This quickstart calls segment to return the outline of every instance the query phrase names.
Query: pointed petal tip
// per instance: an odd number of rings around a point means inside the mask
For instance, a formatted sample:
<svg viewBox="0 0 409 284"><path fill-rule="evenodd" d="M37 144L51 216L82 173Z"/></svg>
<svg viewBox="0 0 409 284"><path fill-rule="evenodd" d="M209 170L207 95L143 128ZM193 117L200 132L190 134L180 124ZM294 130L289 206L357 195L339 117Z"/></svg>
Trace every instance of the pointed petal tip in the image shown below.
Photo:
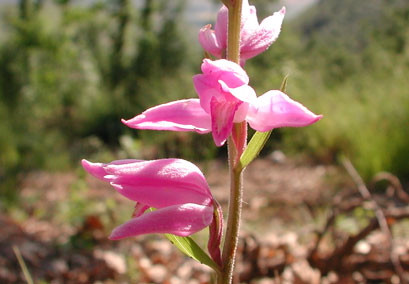
<svg viewBox="0 0 409 284"><path fill-rule="evenodd" d="M114 229L111 234L108 238L110 240L119 240L125 238L125 237L118 235L118 232L117 234L116 229Z"/></svg>
<svg viewBox="0 0 409 284"><path fill-rule="evenodd" d="M94 163L87 160L86 159L82 159L81 162L83 168L88 172L92 174L93 171L97 168L99 168L100 163Z"/></svg>
<svg viewBox="0 0 409 284"><path fill-rule="evenodd" d="M319 114L321 115L316 115L316 116L311 124L312 124L322 119L320 118L323 118L323 115Z"/></svg>
<svg viewBox="0 0 409 284"><path fill-rule="evenodd" d="M102 163L94 163L89 161L85 159L84 158L81 162L84 169L85 170L90 174L95 177L99 179L104 180L104 176L106 175L106 172L104 168L104 164Z"/></svg>
<svg viewBox="0 0 409 284"><path fill-rule="evenodd" d="M135 128L135 126L131 124L133 123L131 122L135 122L136 119L142 115L143 114L136 116L133 118L127 120L125 119L121 119L121 122L125 125L131 128Z"/></svg>
<svg viewBox="0 0 409 284"><path fill-rule="evenodd" d="M281 14L285 15L286 13L286 8L284 5L280 11Z"/></svg>
<svg viewBox="0 0 409 284"><path fill-rule="evenodd" d="M84 168L87 167L90 162L88 160L84 159L82 159L81 162L81 164Z"/></svg>
<svg viewBox="0 0 409 284"><path fill-rule="evenodd" d="M201 28L200 27L200 31L204 31L208 30L212 28L212 25L210 24L208 24L206 25Z"/></svg>
<svg viewBox="0 0 409 284"><path fill-rule="evenodd" d="M111 240L120 240L129 237L133 236L137 236L138 235L133 235L128 233L129 229L129 228L124 230L124 224L121 224L113 229L109 237L107 237ZM136 219L135 217L134 219Z"/></svg>
<svg viewBox="0 0 409 284"><path fill-rule="evenodd" d="M138 123L142 122L142 120L146 118L146 115L143 113L132 118L127 120L125 119L121 119L121 122L127 126L131 128L139 129L138 124Z"/></svg>
<svg viewBox="0 0 409 284"><path fill-rule="evenodd" d="M220 58L222 54L222 48L221 48L216 36L215 31L211 29L212 25L209 24L204 26L199 30L198 39L200 44L204 50L217 58Z"/></svg>
<svg viewBox="0 0 409 284"><path fill-rule="evenodd" d="M225 138L225 140L221 140L216 137L213 136L215 144L217 147L221 147L225 144L226 140Z"/></svg>

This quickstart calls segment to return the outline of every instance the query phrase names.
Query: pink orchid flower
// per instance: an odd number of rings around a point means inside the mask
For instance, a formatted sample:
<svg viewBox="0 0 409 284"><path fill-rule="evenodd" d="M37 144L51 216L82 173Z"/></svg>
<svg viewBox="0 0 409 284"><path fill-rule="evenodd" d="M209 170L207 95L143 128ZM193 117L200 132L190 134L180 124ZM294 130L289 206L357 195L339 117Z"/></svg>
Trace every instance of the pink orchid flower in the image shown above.
<svg viewBox="0 0 409 284"><path fill-rule="evenodd" d="M112 240L152 233L167 233L182 236L188 236L210 225L213 219L213 198L210 192L209 187L201 171L193 164L187 161L179 159L162 159L152 161L130 160L120 160L109 163L92 163L86 160L81 161L84 169L97 178L108 182L121 194L131 200L136 201L135 211L132 219L114 229L110 237ZM143 213L150 207L157 208L152 212Z"/></svg>
<svg viewBox="0 0 409 284"><path fill-rule="evenodd" d="M223 59L214 61L205 58L201 67L203 74L196 75L193 79L195 88L200 99L188 99L176 101L156 106L129 120L122 120L128 127L140 129L184 131L194 131L201 134L212 132L213 138L217 146L222 146L231 133L234 124L247 120L252 128L258 131L265 131L281 127L300 127L307 126L319 120L323 116L314 114L301 104L291 99L285 94L278 90L271 90L257 98L254 90L248 85L249 79L245 71L237 64Z"/></svg>
<svg viewBox="0 0 409 284"><path fill-rule="evenodd" d="M243 66L246 60L251 58L263 52L276 40L279 35L286 10L284 6L281 10L266 18L259 24L258 21L255 7L249 5L248 0L243 0L240 39L240 51L241 65ZM222 58L227 46L228 7L223 6L218 13L214 31L212 30L210 24L202 27L199 33L199 41L205 51L206 51L217 58Z"/></svg>

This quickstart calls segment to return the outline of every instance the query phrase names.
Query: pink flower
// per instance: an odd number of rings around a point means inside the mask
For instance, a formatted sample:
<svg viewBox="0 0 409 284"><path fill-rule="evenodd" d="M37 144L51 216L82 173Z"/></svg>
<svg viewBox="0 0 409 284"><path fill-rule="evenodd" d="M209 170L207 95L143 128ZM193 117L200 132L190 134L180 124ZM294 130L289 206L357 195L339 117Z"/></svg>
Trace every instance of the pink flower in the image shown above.
<svg viewBox="0 0 409 284"><path fill-rule="evenodd" d="M196 75L193 79L195 88L200 99L189 99L176 101L151 108L139 115L129 120L122 120L124 124L132 128L141 129L185 131L194 131L201 134L211 132L216 145L222 146L232 132L233 124L247 120L252 128L258 131L265 131L281 127L301 127L309 125L319 120L322 116L314 114L301 104L291 99L285 94L277 90L272 90L257 98L254 90L248 85L249 79L245 71L237 64L223 59L214 61L205 59L201 67L203 74Z"/></svg>
<svg viewBox="0 0 409 284"><path fill-rule="evenodd" d="M107 164L101 163L92 163L86 160L81 161L84 169L94 176L109 183L121 194L131 200L136 201L135 211L132 219L114 229L110 237L114 240L151 233L168 233L180 236L188 236L210 225L213 218L213 199L206 181L201 171L193 164L187 161L179 159L162 159L152 161L130 160L118 160ZM150 207L157 208L152 212L143 213Z"/></svg>
<svg viewBox="0 0 409 284"><path fill-rule="evenodd" d="M277 38L280 32L283 19L286 11L284 7L281 10L266 18L259 24L256 13L256 8L249 5L248 0L243 0L240 40L240 51L241 65L243 66L246 60L251 58L265 51ZM218 13L214 31L212 30L210 24L203 27L199 33L199 41L203 48L205 50L217 58L222 58L227 46L228 7L223 6Z"/></svg>

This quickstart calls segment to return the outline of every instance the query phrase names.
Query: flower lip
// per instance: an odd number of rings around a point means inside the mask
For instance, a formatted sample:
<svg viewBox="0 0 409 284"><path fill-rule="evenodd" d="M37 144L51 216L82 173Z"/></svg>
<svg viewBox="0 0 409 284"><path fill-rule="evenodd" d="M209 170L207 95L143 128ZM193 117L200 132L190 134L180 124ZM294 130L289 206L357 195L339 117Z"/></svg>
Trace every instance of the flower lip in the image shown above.
<svg viewBox="0 0 409 284"><path fill-rule="evenodd" d="M284 93L278 90L272 90L257 98L256 102L250 106L249 111L247 116L247 120L252 128L258 131L268 131L275 128L286 127L302 127L310 125L321 119L323 115L316 115L300 103L291 99Z"/></svg>

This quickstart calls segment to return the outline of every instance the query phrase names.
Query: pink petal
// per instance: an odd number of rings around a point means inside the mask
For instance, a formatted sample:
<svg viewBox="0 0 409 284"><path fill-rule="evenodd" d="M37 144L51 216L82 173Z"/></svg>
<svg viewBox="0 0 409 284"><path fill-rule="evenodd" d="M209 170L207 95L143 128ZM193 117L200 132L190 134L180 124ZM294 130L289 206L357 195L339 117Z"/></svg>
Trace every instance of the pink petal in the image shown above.
<svg viewBox="0 0 409 284"><path fill-rule="evenodd" d="M272 90L257 98L257 102L250 107L247 119L252 128L258 131L267 131L274 128L285 127L300 127L307 126L319 120L323 115L317 115L313 113L301 104L293 100L283 93L277 90Z"/></svg>
<svg viewBox="0 0 409 284"><path fill-rule="evenodd" d="M223 6L219 11L217 15L217 18L215 26L215 31L216 37L220 47L223 49L227 49L227 37L228 27L227 29L228 23L228 9L227 7L223 5Z"/></svg>
<svg viewBox="0 0 409 284"><path fill-rule="evenodd" d="M250 103L254 102L257 98L257 96L253 88L247 85L243 85L236 88L231 88L224 82L220 80L219 79L219 83L223 91L230 94L239 100L245 102Z"/></svg>
<svg viewBox="0 0 409 284"><path fill-rule="evenodd" d="M213 97L211 101L211 106L212 128L212 133L215 144L219 147L223 145L231 133L233 125L233 120L236 112L242 102L240 101L225 101L227 100L220 101Z"/></svg>
<svg viewBox="0 0 409 284"><path fill-rule="evenodd" d="M236 123L241 122L246 119L247 114L249 106L249 104L254 102L257 98L256 94L253 88L247 85L245 85L235 88L230 88L222 81L218 81L221 86L224 92L231 94L235 99L243 102L236 111L233 122Z"/></svg>
<svg viewBox="0 0 409 284"><path fill-rule="evenodd" d="M212 79L216 82L220 80L224 81L229 87L233 88L238 87L244 84L249 84L249 78L245 70L239 65L231 61L223 59L213 61L208 59L204 59L201 68L203 74L210 75Z"/></svg>
<svg viewBox="0 0 409 284"><path fill-rule="evenodd" d="M236 88L248 84L249 79L245 71L238 64L225 60L219 60L213 61L206 59L203 61L202 68L203 74L194 75L193 80L195 89L199 96L201 106L205 112L210 113L210 105L212 97L216 97L220 100L226 99L226 95L231 96L230 94L223 91L220 81L223 81L228 88Z"/></svg>
<svg viewBox="0 0 409 284"><path fill-rule="evenodd" d="M256 9L254 6L250 6L247 0L243 1L242 16L240 39L240 47L248 41L249 37L252 37L259 27L258 19L257 18Z"/></svg>
<svg viewBox="0 0 409 284"><path fill-rule="evenodd" d="M220 84L209 75L200 74L193 76L193 81L195 89L200 99L200 105L205 112L209 114L210 114L210 102L212 98L212 97L216 96L217 97L223 97L224 95L220 87Z"/></svg>
<svg viewBox="0 0 409 284"><path fill-rule="evenodd" d="M199 42L202 46L204 50L208 52L214 56L218 58L221 58L223 49L220 45L216 37L215 31L211 29L211 25L210 24L201 28L199 32Z"/></svg>
<svg viewBox="0 0 409 284"><path fill-rule="evenodd" d="M110 182L119 193L130 199L141 203L151 207L160 208L172 205L186 203L195 203L204 205L208 205L212 203L212 196L205 178L200 170L193 164L187 161L180 159L159 159L161 160L144 161L140 161L132 163L119 165L111 164L95 164L91 166L95 167L100 166L108 174L103 177L103 179Z"/></svg>
<svg viewBox="0 0 409 284"><path fill-rule="evenodd" d="M188 236L197 232L208 226L211 222L213 218L213 206L205 206L189 203L190 204L175 205L153 211L136 218L134 218L114 229L110 237L113 240L118 240L123 238L145 234L156 233L167 233L179 236Z"/></svg>
<svg viewBox="0 0 409 284"><path fill-rule="evenodd" d="M105 180L104 176L108 175L104 168L107 164L101 163L92 163L84 159L82 161L82 165L85 170L92 175L97 178L103 180ZM140 160L130 159L125 159L123 160L117 160L110 163L112 164L119 165L123 164L127 164L137 162L141 161Z"/></svg>
<svg viewBox="0 0 409 284"><path fill-rule="evenodd" d="M228 9L227 7L223 5L223 6L219 11L217 15L217 18L215 26L215 31L216 37L220 47L223 49L227 49L227 44L228 22ZM255 7L253 6L249 6L248 1L249 0L243 0L242 6L241 25L241 31L242 31L247 22L249 17L251 17L251 9L253 9L249 7ZM258 22L257 25L258 27Z"/></svg>
<svg viewBox="0 0 409 284"><path fill-rule="evenodd" d="M194 131L201 134L211 132L211 123L210 116L201 108L199 99L186 99L172 102L153 107L145 111L141 114L129 120L121 120L124 124L131 128L140 129L162 130L181 131Z"/></svg>
<svg viewBox="0 0 409 284"><path fill-rule="evenodd" d="M272 15L263 20L258 28L254 31L254 23L246 30L242 30L242 37L240 53L242 60L246 60L255 56L263 52L276 40L279 35L281 30L281 27L286 11L284 6L280 11L276 12Z"/></svg>

